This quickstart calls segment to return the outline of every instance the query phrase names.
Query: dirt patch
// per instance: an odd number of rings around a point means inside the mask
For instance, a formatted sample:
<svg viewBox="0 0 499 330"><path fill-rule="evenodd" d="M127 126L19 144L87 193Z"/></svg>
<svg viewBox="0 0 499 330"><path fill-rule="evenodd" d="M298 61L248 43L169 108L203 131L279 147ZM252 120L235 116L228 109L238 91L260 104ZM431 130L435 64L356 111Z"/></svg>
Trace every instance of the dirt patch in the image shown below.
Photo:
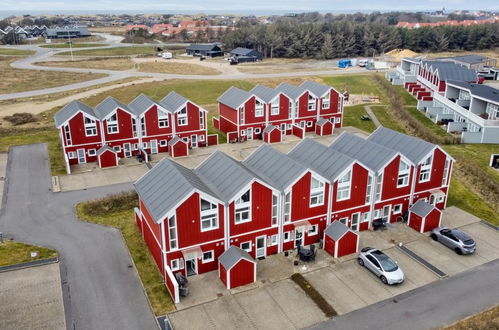
<svg viewBox="0 0 499 330"><path fill-rule="evenodd" d="M303 276L298 273L296 273L291 276L291 280L292 280L301 287L306 294L311 298L318 307L322 310L326 317L330 318L338 315L336 311L326 300Z"/></svg>
<svg viewBox="0 0 499 330"><path fill-rule="evenodd" d="M10 116L8 116L4 117L5 120L16 126L38 121L37 120L37 119L33 114L24 112L22 113L16 113Z"/></svg>

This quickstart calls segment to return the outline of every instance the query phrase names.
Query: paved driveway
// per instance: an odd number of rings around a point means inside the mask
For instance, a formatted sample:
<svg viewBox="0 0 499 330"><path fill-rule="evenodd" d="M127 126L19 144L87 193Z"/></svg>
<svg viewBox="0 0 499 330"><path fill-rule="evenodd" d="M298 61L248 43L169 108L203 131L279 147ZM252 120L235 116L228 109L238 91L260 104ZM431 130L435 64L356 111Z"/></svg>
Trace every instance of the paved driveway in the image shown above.
<svg viewBox="0 0 499 330"><path fill-rule="evenodd" d="M0 227L2 231L18 240L56 249L60 253L61 265L61 273L67 325L69 329L157 329L157 324L146 299L134 268L129 268L131 261L121 235L117 230L78 221L75 215L73 206L80 201L103 196L110 193L131 189L131 184L117 185L88 190L54 194L49 190L50 179L46 144L11 147L7 171L7 192L5 207L0 215Z"/></svg>

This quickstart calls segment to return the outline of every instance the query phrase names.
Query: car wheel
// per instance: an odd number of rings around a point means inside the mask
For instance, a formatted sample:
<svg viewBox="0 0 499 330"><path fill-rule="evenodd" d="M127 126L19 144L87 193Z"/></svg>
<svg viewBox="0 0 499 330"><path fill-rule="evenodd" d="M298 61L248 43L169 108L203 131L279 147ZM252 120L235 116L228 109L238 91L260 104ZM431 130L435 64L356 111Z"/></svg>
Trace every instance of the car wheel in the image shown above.
<svg viewBox="0 0 499 330"><path fill-rule="evenodd" d="M431 237L434 241L438 241L438 239L437 235L433 233L432 235L431 233Z"/></svg>
<svg viewBox="0 0 499 330"><path fill-rule="evenodd" d="M460 248L456 247L455 250L455 251L458 255L462 255L463 254Z"/></svg>
<svg viewBox="0 0 499 330"><path fill-rule="evenodd" d="M360 258L357 259L360 266L364 266L364 261Z"/></svg>
<svg viewBox="0 0 499 330"><path fill-rule="evenodd" d="M380 278L383 284L388 284L388 282L385 276L381 276Z"/></svg>

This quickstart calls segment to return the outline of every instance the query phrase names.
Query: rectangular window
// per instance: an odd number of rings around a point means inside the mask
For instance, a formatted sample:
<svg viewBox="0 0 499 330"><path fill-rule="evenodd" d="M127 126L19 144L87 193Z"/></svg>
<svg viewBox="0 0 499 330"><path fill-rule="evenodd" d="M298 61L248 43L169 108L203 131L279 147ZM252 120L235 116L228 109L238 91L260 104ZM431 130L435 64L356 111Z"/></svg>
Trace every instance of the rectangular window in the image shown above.
<svg viewBox="0 0 499 330"><path fill-rule="evenodd" d="M284 219L284 223L286 223L290 222L291 202L291 192L287 192L285 196L285 202Z"/></svg>
<svg viewBox="0 0 499 330"><path fill-rule="evenodd" d="M313 96L309 94L308 99L308 109L309 111L313 111L316 110L316 100Z"/></svg>
<svg viewBox="0 0 499 330"><path fill-rule="evenodd" d="M408 185L409 181L409 176L410 166L406 163L404 161L400 160L398 177L397 184L397 188L404 187Z"/></svg>
<svg viewBox="0 0 499 330"><path fill-rule="evenodd" d="M137 136L136 120L136 118L132 118L132 130L135 138L136 135Z"/></svg>
<svg viewBox="0 0 499 330"><path fill-rule="evenodd" d="M336 123L341 123L341 117L336 117L335 120Z"/></svg>
<svg viewBox="0 0 499 330"><path fill-rule="evenodd" d="M92 119L85 117L85 135L88 136L96 136L97 134L96 121Z"/></svg>
<svg viewBox="0 0 499 330"><path fill-rule="evenodd" d="M64 127L64 131L66 140L66 144L69 145L71 145L71 137L69 125L65 125Z"/></svg>
<svg viewBox="0 0 499 330"><path fill-rule="evenodd" d="M121 146L113 146L113 150L115 150L117 152L121 152Z"/></svg>
<svg viewBox="0 0 499 330"><path fill-rule="evenodd" d="M205 263L212 262L214 259L214 251L213 250L209 251L203 252L202 257L202 262Z"/></svg>
<svg viewBox="0 0 499 330"><path fill-rule="evenodd" d="M271 238L271 245L277 245L278 242L277 241L278 235L272 235Z"/></svg>
<svg viewBox="0 0 499 330"><path fill-rule="evenodd" d="M462 100L470 100L470 93L466 91L462 90L460 90L459 93L459 99Z"/></svg>
<svg viewBox="0 0 499 330"><path fill-rule="evenodd" d="M337 189L337 201L340 201L345 200L350 198L351 178L351 170L349 170L343 177L338 180Z"/></svg>
<svg viewBox="0 0 499 330"><path fill-rule="evenodd" d="M310 201L310 206L314 207L316 206L323 205L324 203L324 197L325 183L320 181L312 176L311 184Z"/></svg>
<svg viewBox="0 0 499 330"><path fill-rule="evenodd" d="M200 199L201 209L201 232L217 229L218 227L218 205L210 202L204 199Z"/></svg>
<svg viewBox="0 0 499 330"><path fill-rule="evenodd" d="M148 142L143 142L143 148L146 149L148 148Z"/></svg>
<svg viewBox="0 0 499 330"><path fill-rule="evenodd" d="M255 128L255 134L260 134L261 130L261 128Z"/></svg>
<svg viewBox="0 0 499 330"><path fill-rule="evenodd" d="M251 221L251 201L250 190L247 190L241 197L236 200L235 205L235 223L238 224L247 222Z"/></svg>
<svg viewBox="0 0 499 330"><path fill-rule="evenodd" d="M117 114L116 113L111 116L111 117L107 119L107 130L108 134L113 134L118 133L119 130L118 129Z"/></svg>
<svg viewBox="0 0 499 330"><path fill-rule="evenodd" d="M422 165L421 165L419 178L419 182L426 182L430 181L431 172L432 162L432 156L431 156L429 157L428 157Z"/></svg>
<svg viewBox="0 0 499 330"><path fill-rule="evenodd" d="M328 94L324 96L321 100L322 100L322 109L328 109L330 106L330 93L328 93Z"/></svg>
<svg viewBox="0 0 499 330"><path fill-rule="evenodd" d="M71 159L75 159L76 157L75 156L75 152L71 151L72 152L68 152L68 158Z"/></svg>
<svg viewBox="0 0 499 330"><path fill-rule="evenodd" d="M374 219L376 219L380 218L380 209L378 209L374 211Z"/></svg>
<svg viewBox="0 0 499 330"><path fill-rule="evenodd" d="M279 99L277 98L271 102L271 115L278 115L279 113Z"/></svg>
<svg viewBox="0 0 499 330"><path fill-rule="evenodd" d="M88 156L95 156L96 154L96 149L89 149L88 152Z"/></svg>
<svg viewBox="0 0 499 330"><path fill-rule="evenodd" d="M291 237L290 232L284 232L284 242L288 242L291 241Z"/></svg>
<svg viewBox="0 0 499 330"><path fill-rule="evenodd" d="M402 204L398 204L394 206L393 211L394 214L401 214L402 210Z"/></svg>
<svg viewBox="0 0 499 330"><path fill-rule="evenodd" d="M177 242L177 238L176 221L175 216L170 217L168 222L169 226L169 233L170 249L173 250L178 248Z"/></svg>
<svg viewBox="0 0 499 330"><path fill-rule="evenodd" d="M247 241L249 242L245 242L241 243L240 248L245 251L247 252L251 252L252 248L251 241Z"/></svg>
<svg viewBox="0 0 499 330"><path fill-rule="evenodd" d="M288 124L288 126L287 124L288 130L292 129L292 124Z"/></svg>
<svg viewBox="0 0 499 330"><path fill-rule="evenodd" d="M342 112L341 103L340 101L338 104L337 112L340 113Z"/></svg>
<svg viewBox="0 0 499 330"><path fill-rule="evenodd" d="M307 123L307 127L312 127L313 126L313 122L312 121L308 121Z"/></svg>
<svg viewBox="0 0 499 330"><path fill-rule="evenodd" d="M158 109L157 111L158 115L158 125L160 128L164 128L169 126L168 119L168 114Z"/></svg>
<svg viewBox="0 0 499 330"><path fill-rule="evenodd" d="M256 100L255 103L255 117L262 117L264 114L264 104Z"/></svg>
<svg viewBox="0 0 499 330"><path fill-rule="evenodd" d="M362 222L368 222L369 220L370 212L366 212L362 214Z"/></svg>
<svg viewBox="0 0 499 330"><path fill-rule="evenodd" d="M308 233L308 237L309 236L317 235L318 233L318 225L311 225L313 226L309 229Z"/></svg>
<svg viewBox="0 0 499 330"><path fill-rule="evenodd" d="M204 114L201 110L199 113L200 113L200 117L199 119L200 125L200 129L205 129L205 125Z"/></svg>
<svg viewBox="0 0 499 330"><path fill-rule="evenodd" d="M167 140L160 140L160 142L159 143L161 147L163 147L167 146Z"/></svg>
<svg viewBox="0 0 499 330"><path fill-rule="evenodd" d="M450 159L446 159L443 173L442 182L442 186L443 186L447 185L448 177L450 166Z"/></svg>
<svg viewBox="0 0 499 330"><path fill-rule="evenodd" d="M372 183L373 179L372 175L369 175L366 189L366 204L370 203L371 201L372 187Z"/></svg>
<svg viewBox="0 0 499 330"><path fill-rule="evenodd" d="M348 226L348 218L346 217L339 219L340 222Z"/></svg>
<svg viewBox="0 0 499 330"><path fill-rule="evenodd" d="M204 135L200 135L199 134L198 139L200 142L204 142L205 140L205 136Z"/></svg>
<svg viewBox="0 0 499 330"><path fill-rule="evenodd" d="M383 174L379 174L376 180L376 186L375 201L377 202L381 200L382 188Z"/></svg>
<svg viewBox="0 0 499 330"><path fill-rule="evenodd" d="M241 124L245 124L245 115L244 110L245 110L244 106L240 106L242 107L239 107L240 123Z"/></svg>
<svg viewBox="0 0 499 330"><path fill-rule="evenodd" d="M134 150L138 150L138 143L134 143L133 146Z"/></svg>
<svg viewBox="0 0 499 330"><path fill-rule="evenodd" d="M145 117L142 117L141 120L141 132L142 136L146 136L145 120Z"/></svg>
<svg viewBox="0 0 499 330"><path fill-rule="evenodd" d="M272 226L277 226L278 224L278 196L275 194L273 194L272 199Z"/></svg>
<svg viewBox="0 0 499 330"><path fill-rule="evenodd" d="M179 111L177 115L177 121L179 126L185 126L188 124L187 119L187 107L185 107Z"/></svg>
<svg viewBox="0 0 499 330"><path fill-rule="evenodd" d="M172 271L176 271L180 269L180 266L179 259L175 259L171 260L171 269Z"/></svg>
<svg viewBox="0 0 499 330"><path fill-rule="evenodd" d="M245 136L246 135L246 131L245 130L241 130L241 136Z"/></svg>

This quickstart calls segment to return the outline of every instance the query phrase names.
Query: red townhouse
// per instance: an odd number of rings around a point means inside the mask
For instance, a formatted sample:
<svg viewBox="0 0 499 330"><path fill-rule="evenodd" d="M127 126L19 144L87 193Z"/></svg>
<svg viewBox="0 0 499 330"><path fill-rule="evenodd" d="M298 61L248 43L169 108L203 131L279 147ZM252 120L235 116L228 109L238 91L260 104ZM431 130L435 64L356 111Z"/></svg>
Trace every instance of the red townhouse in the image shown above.
<svg viewBox="0 0 499 330"><path fill-rule="evenodd" d="M78 101L72 101L55 114L55 123L58 130L62 146L66 159L67 164L72 165L97 161L97 150L103 147L101 123L97 115L92 108Z"/></svg>
<svg viewBox="0 0 499 330"><path fill-rule="evenodd" d="M255 95L260 99L264 101L263 106L265 121L264 128L271 124L272 125L279 127L283 135L291 134L292 122L289 111L290 99L283 93L262 85L258 85L249 91L251 94Z"/></svg>
<svg viewBox="0 0 499 330"><path fill-rule="evenodd" d="M343 94L337 91L337 90L330 86L322 84L312 81L304 81L300 86L300 87L312 92L313 94L317 96L317 111L316 122L321 118L327 119L333 123L335 128L338 128L342 126L343 112L343 104L344 98Z"/></svg>
<svg viewBox="0 0 499 330"><path fill-rule="evenodd" d="M299 245L306 245L318 242L327 224L327 214L329 206L329 185L328 180L311 169L297 162L290 157L265 144L263 144L242 163L248 168L280 191L281 209L281 235L277 238L283 240L279 244L279 252L292 249Z"/></svg>
<svg viewBox="0 0 499 330"><path fill-rule="evenodd" d="M359 231L368 229L371 225L371 211L372 183L371 183L373 172L359 161L345 155L311 139L306 138L293 148L288 154L290 157L308 167L328 179L328 184L330 190L328 194L332 197L327 216L327 226L334 220L339 220L353 230Z"/></svg>

